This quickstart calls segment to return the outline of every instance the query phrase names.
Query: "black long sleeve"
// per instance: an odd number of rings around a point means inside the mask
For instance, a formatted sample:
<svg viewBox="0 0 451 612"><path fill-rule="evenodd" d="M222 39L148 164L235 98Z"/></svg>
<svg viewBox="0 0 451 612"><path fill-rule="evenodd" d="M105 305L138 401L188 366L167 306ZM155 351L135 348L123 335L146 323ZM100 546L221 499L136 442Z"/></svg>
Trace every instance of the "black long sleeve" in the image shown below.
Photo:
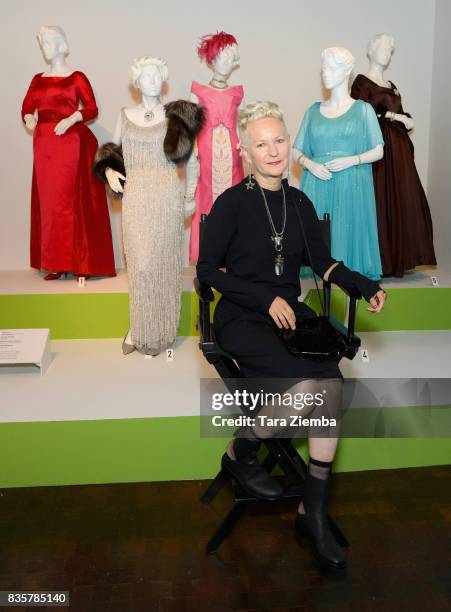
<svg viewBox="0 0 451 612"><path fill-rule="evenodd" d="M329 275L329 281L351 291L355 289L369 302L370 300L381 288L378 283L364 276L357 272L351 270L344 265L343 262L339 262L339 265L334 268Z"/></svg>

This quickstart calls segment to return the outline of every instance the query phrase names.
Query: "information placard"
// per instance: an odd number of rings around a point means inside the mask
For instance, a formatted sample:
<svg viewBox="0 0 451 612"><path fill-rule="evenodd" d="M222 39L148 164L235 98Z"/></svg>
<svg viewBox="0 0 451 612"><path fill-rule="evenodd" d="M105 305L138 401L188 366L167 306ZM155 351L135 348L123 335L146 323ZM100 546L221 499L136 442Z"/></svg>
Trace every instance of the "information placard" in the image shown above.
<svg viewBox="0 0 451 612"><path fill-rule="evenodd" d="M44 375L51 362L50 338L49 329L46 328L42 329L0 329L0 366L27 365L35 365L39 367L41 375Z"/></svg>

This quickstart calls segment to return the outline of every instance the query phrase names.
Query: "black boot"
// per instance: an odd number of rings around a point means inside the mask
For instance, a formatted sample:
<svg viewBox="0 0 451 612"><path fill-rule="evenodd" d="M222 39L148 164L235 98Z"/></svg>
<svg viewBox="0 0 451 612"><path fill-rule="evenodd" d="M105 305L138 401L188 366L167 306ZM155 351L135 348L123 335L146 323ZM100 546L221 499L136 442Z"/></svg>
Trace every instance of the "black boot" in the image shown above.
<svg viewBox="0 0 451 612"><path fill-rule="evenodd" d="M267 472L258 461L256 454L261 444L260 440L256 438L252 439L239 437L234 440L233 445L235 460L232 460L227 453L223 454L221 465L223 470L231 474L246 492L254 497L264 500L274 500L282 495L283 489L279 482L272 477Z"/></svg>
<svg viewBox="0 0 451 612"><path fill-rule="evenodd" d="M321 462L311 458L309 466L309 472L306 477L304 488L303 502L305 513L297 515L295 527L297 534L302 537L307 537L311 542L314 555L323 567L342 569L346 568L346 556L331 531L327 515L327 499L328 481L331 462ZM324 469L323 478L311 474L312 463L315 469Z"/></svg>

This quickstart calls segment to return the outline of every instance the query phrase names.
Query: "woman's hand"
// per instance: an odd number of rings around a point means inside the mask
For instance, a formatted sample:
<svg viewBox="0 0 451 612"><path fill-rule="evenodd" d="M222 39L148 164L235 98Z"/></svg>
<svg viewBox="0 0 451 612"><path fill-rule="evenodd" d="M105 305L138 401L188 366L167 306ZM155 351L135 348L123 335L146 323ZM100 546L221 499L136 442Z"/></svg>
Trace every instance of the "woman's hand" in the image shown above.
<svg viewBox="0 0 451 612"><path fill-rule="evenodd" d="M294 330L296 327L296 318L295 314L293 310L290 306L284 299L280 297L276 297L273 301L269 309L269 313L279 329L285 328Z"/></svg>
<svg viewBox="0 0 451 612"><path fill-rule="evenodd" d="M323 164L309 160L305 159L304 163L304 167L316 177L322 180L328 180L332 178L332 174L328 168Z"/></svg>
<svg viewBox="0 0 451 612"><path fill-rule="evenodd" d="M386 300L386 293L385 291L381 289L373 296L370 300L371 307L366 308L370 312L375 312L373 313L380 312L383 308L384 304Z"/></svg>
<svg viewBox="0 0 451 612"><path fill-rule="evenodd" d="M329 161L324 164L326 168L332 172L338 172L359 164L358 156L343 156L345 157L340 157Z"/></svg>
<svg viewBox="0 0 451 612"><path fill-rule="evenodd" d="M123 193L123 187L119 179L123 179L125 182L126 178L123 174L108 167L105 172L105 176L110 187L113 192L118 193Z"/></svg>

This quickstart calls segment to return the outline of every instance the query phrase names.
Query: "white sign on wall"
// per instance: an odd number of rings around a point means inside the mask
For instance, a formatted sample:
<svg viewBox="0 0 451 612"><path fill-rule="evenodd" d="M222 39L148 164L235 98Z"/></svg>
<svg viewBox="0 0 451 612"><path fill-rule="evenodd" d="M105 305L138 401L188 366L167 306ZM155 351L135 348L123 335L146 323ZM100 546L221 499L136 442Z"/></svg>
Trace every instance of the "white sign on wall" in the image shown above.
<svg viewBox="0 0 451 612"><path fill-rule="evenodd" d="M44 375L51 362L50 338L49 329L2 329L0 332L0 366L23 365L37 365L40 369L41 375Z"/></svg>

